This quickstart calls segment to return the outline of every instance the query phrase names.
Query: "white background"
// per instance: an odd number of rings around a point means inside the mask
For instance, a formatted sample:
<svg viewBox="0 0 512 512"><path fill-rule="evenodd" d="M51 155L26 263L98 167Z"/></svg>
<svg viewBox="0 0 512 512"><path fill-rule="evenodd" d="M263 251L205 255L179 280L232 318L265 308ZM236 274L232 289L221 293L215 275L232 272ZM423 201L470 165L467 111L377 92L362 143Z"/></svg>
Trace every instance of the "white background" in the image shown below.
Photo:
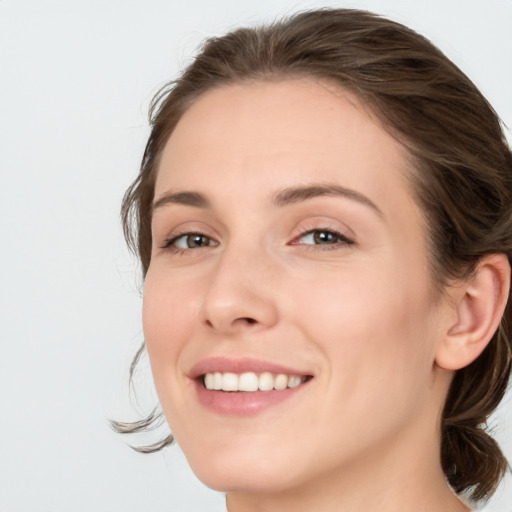
<svg viewBox="0 0 512 512"><path fill-rule="evenodd" d="M512 126L512 0L398 0L376 1L300 2L289 0L192 0L188 1L140 0L25 1L0 0L0 206L1 210L0 321L0 512L99 512L222 511L223 497L204 488L193 477L176 447L151 457L137 454L106 426L107 417L136 418L128 400L127 373L131 357L142 340L140 315L141 303L136 265L123 246L118 214L122 193L135 176L148 132L145 112L152 94L186 64L198 43L206 36L222 33L240 24L252 24L309 7L330 5L367 8L387 15L429 36L474 80L508 124ZM508 457L512 460L512 398L510 394L492 423ZM494 512L512 512L512 485L510 476L486 510ZM142 372L137 379L142 396L140 409L147 411L152 401L149 372Z"/></svg>

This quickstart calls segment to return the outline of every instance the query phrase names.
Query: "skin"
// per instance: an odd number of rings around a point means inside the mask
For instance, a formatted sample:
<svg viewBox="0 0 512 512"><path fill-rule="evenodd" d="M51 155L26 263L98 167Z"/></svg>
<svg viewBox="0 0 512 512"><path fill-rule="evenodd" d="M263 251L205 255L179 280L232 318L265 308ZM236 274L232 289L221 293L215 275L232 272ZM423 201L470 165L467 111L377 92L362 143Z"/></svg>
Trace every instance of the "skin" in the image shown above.
<svg viewBox="0 0 512 512"><path fill-rule="evenodd" d="M171 429L195 473L207 486L227 492L228 511L396 511L469 510L448 488L439 462L439 417L453 373L435 363L450 330L457 332L461 295L433 297L423 218L410 190L408 154L348 92L326 83L300 79L224 86L203 94L182 117L163 151L155 188L155 201L171 192L194 191L208 198L208 207L167 202L154 210L152 258L145 282L143 316L145 337L159 398ZM227 416L210 411L198 402L189 372L196 363L209 356L254 357L300 369L314 378L291 398L252 417ZM323 195L282 205L273 205L274 195L287 188L321 183L343 187L367 198L374 206L348 196ZM335 231L334 243L315 243L314 232ZM204 246L186 248L186 233L199 233Z"/></svg>

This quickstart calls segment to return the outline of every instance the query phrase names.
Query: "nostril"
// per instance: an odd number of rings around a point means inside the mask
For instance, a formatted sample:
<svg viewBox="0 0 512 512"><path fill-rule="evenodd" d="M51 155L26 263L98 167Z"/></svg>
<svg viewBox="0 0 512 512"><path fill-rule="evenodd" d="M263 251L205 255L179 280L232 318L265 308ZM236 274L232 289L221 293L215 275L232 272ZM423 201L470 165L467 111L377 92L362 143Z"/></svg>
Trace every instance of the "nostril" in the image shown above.
<svg viewBox="0 0 512 512"><path fill-rule="evenodd" d="M258 323L254 318L246 317L242 317L235 320L235 323L241 322L246 324L251 325ZM212 321L206 318L205 323L207 327L213 328L215 327Z"/></svg>

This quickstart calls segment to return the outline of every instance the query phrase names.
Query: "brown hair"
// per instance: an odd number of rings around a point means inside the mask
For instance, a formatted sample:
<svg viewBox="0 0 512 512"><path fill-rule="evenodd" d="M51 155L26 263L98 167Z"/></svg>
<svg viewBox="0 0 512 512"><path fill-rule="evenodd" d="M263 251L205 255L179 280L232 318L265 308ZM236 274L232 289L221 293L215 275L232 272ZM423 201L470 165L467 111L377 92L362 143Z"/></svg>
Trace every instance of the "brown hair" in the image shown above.
<svg viewBox="0 0 512 512"><path fill-rule="evenodd" d="M154 100L150 113L152 129L143 158L140 174L124 195L122 210L123 227L128 244L139 255L144 276L151 259L151 207L159 158L170 135L183 114L199 95L213 87L248 80L265 80L293 76L306 76L334 82L356 94L380 119L383 126L407 148L414 165L411 178L428 227L433 281L441 291L450 279L468 276L483 255L502 252L512 259L512 156L503 134L498 116L470 80L428 40L404 26L365 11L341 9L323 9L301 13L264 27L237 30L224 36L207 40L192 63L178 80L163 88ZM476 500L491 496L506 470L507 463L496 442L485 431L487 420L505 394L511 370L511 348L510 331L512 308L510 300L500 326L486 349L475 362L455 374L442 415L441 461L447 479L456 492L469 492ZM134 423L112 422L119 432L136 432L152 426L160 417L154 411L147 419ZM155 451L173 441L171 436L140 451ZM132 371L142 352L142 346L132 364Z"/></svg>

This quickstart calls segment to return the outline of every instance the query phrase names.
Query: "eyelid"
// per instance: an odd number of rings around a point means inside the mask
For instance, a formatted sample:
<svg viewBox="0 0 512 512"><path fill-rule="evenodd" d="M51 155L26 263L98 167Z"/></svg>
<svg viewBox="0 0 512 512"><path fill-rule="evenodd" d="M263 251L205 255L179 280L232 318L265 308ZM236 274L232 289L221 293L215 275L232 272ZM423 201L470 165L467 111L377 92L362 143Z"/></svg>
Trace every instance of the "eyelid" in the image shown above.
<svg viewBox="0 0 512 512"><path fill-rule="evenodd" d="M353 239L349 237L342 231L338 229L316 227L318 228L308 229L293 238L289 245L300 245L312 250L327 250L339 248L341 246L349 246L355 243ZM306 236L314 234L315 232L322 233L328 233L333 235L339 239L338 241L331 243L327 243L323 244L319 243L301 243L300 240Z"/></svg>
<svg viewBox="0 0 512 512"><path fill-rule="evenodd" d="M219 245L219 238L217 233L209 224L199 220L187 220L183 222L178 222L164 231L159 229L153 235L155 246L164 252L179 253L189 252L191 250L196 252L200 249L207 249ZM180 248L173 245L178 239L187 235L192 236L202 236L214 242L214 244L202 247Z"/></svg>
<svg viewBox="0 0 512 512"><path fill-rule="evenodd" d="M182 249L174 245L178 240L186 236L198 236L203 237L209 240L214 242L214 244L206 246L207 247L216 246L220 243L213 237L209 235L199 231L187 230L182 231L184 232L175 232L169 236L164 240L164 244L160 247L163 249L168 249L174 247L178 250L187 250L192 249L196 250L202 247Z"/></svg>
<svg viewBox="0 0 512 512"><path fill-rule="evenodd" d="M345 244L355 244L357 241L356 234L347 226L336 219L329 216L317 216L304 219L298 224L292 235L292 239L289 243L289 245L299 245L298 241L301 238L310 233L320 231L329 232L334 234L345 240ZM314 245L318 246L319 244L301 244L300 245ZM321 245L328 245L326 244L320 244Z"/></svg>
<svg viewBox="0 0 512 512"><path fill-rule="evenodd" d="M346 226L340 226L340 222L323 217L316 219L310 218L304 219L294 231L291 239L286 245L298 246L299 245L311 250L323 250L334 249L344 246L349 246L355 244L356 240L353 232ZM202 222L186 222L173 228L166 236L160 236L161 243L157 243L158 237L153 238L161 250L175 253L196 252L201 249L208 249L220 245L218 235L207 225ZM304 237L315 232L327 232L336 236L338 240L331 243L306 243L300 240ZM179 247L175 245L178 239L187 236L196 236L205 237L209 241L208 245L195 247Z"/></svg>

